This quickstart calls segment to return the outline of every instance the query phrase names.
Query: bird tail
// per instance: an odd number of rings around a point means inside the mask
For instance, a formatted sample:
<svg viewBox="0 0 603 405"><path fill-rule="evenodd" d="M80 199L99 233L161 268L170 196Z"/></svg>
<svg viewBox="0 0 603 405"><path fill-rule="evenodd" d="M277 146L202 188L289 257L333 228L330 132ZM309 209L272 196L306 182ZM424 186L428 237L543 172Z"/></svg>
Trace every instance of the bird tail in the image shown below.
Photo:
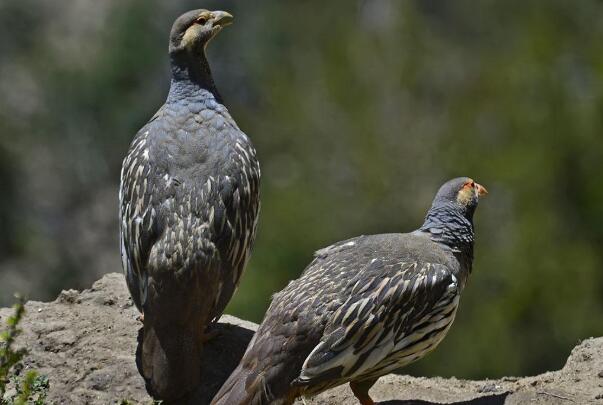
<svg viewBox="0 0 603 405"><path fill-rule="evenodd" d="M269 386L265 380L264 374L244 367L241 363L239 365L220 389L212 401L210 405L265 405L277 403L284 405L288 405L293 403L294 398L290 401L275 398L273 394L269 389Z"/></svg>
<svg viewBox="0 0 603 405"><path fill-rule="evenodd" d="M266 370L262 371L246 368L241 362L222 386L211 402L211 405L267 405L271 404L288 405L293 404L297 395L297 390L292 391L286 390L278 393L272 392L270 388L271 384L266 380Z"/></svg>
<svg viewBox="0 0 603 405"><path fill-rule="evenodd" d="M240 364L239 364L214 397L210 405L244 405L251 404L251 399L246 387L246 383L251 375L251 371L246 369Z"/></svg>
<svg viewBox="0 0 603 405"><path fill-rule="evenodd" d="M172 401L184 396L199 386L201 367L200 357L202 341L200 329L198 325L194 328L185 328L173 325L158 327L145 319L140 354L140 365L141 371L146 381L149 392L159 400Z"/></svg>

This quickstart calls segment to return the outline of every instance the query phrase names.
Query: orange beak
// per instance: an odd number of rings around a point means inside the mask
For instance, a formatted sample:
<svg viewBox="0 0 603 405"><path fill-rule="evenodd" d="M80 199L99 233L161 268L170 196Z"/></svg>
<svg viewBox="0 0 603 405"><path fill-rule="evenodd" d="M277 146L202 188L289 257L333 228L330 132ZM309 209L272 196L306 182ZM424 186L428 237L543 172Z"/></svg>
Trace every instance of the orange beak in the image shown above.
<svg viewBox="0 0 603 405"><path fill-rule="evenodd" d="M485 187L477 183L475 184L478 194L479 197L482 197L488 194L488 192Z"/></svg>

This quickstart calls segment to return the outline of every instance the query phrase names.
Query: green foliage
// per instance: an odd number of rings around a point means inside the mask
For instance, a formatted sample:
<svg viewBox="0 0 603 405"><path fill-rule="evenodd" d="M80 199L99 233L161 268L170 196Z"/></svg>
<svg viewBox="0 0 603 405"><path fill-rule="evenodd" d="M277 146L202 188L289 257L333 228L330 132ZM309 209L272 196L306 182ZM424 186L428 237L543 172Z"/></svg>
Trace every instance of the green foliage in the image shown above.
<svg viewBox="0 0 603 405"><path fill-rule="evenodd" d="M37 405L43 405L46 403L46 399L49 387L49 381L47 377L40 375L35 371L28 371L23 378L19 382L19 379L15 378L16 395L12 399L12 403L15 405L24 405L28 404Z"/></svg>
<svg viewBox="0 0 603 405"><path fill-rule="evenodd" d="M17 296L18 301L14 306L15 314L9 317L6 323L7 328L0 333L0 401L3 399L9 379L11 370L20 365L21 361L27 352L24 348L15 350L13 346L16 338L21 332L18 326L25 312L24 301L23 297Z"/></svg>
<svg viewBox="0 0 603 405"><path fill-rule="evenodd" d="M0 333L0 405L24 405L28 404L37 405L44 405L49 387L48 377L40 375L35 371L31 370L26 372L24 376L18 376L23 368L22 361L27 352L26 348L16 349L14 347L15 340L21 332L18 326L25 312L24 298L17 295L17 302L14 306L15 313L8 318L6 323L7 329ZM7 391L11 374L15 393L7 399Z"/></svg>

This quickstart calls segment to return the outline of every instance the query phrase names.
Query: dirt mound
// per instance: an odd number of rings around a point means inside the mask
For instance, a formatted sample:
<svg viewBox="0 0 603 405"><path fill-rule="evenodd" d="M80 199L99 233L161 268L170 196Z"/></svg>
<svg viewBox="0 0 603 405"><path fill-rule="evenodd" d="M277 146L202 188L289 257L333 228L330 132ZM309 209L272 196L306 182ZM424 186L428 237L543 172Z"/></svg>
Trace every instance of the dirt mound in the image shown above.
<svg viewBox="0 0 603 405"><path fill-rule="evenodd" d="M138 314L130 300L122 274L112 273L96 282L91 289L80 292L73 290L63 291L54 302L44 303L31 301L26 305L27 313L21 325L24 332L17 342L31 351L24 365L37 369L50 378L49 402L60 404L109 404L125 400L137 403L152 403L136 367L135 356L139 327ZM531 377L506 377L499 380L474 381L437 378L418 378L392 375L382 378L371 391L374 399L388 405L401 404L470 404L474 405L499 404L603 404L603 338L592 338L584 341L573 350L563 369ZM221 321L219 336L205 351L204 384L191 399L191 403L207 403L238 362L257 325L225 315ZM309 404L356 404L349 388L345 386L334 389L305 402ZM0 312L2 323L13 311L5 307Z"/></svg>

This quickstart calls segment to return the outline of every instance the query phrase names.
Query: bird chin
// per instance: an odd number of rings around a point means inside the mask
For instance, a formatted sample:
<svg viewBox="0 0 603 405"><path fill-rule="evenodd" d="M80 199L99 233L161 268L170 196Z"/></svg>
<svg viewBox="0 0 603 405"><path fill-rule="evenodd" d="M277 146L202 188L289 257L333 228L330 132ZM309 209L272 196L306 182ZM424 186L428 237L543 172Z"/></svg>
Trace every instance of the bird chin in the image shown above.
<svg viewBox="0 0 603 405"><path fill-rule="evenodd" d="M223 27L221 26L216 26L211 29L209 38L205 41L204 46L203 45L204 51L207 47L207 46L216 35L221 31Z"/></svg>
<svg viewBox="0 0 603 405"><path fill-rule="evenodd" d="M211 41L218 33L218 32L222 31L222 27L216 26L218 27L213 27L210 32L209 37L203 44L203 51L207 50L207 46Z"/></svg>

